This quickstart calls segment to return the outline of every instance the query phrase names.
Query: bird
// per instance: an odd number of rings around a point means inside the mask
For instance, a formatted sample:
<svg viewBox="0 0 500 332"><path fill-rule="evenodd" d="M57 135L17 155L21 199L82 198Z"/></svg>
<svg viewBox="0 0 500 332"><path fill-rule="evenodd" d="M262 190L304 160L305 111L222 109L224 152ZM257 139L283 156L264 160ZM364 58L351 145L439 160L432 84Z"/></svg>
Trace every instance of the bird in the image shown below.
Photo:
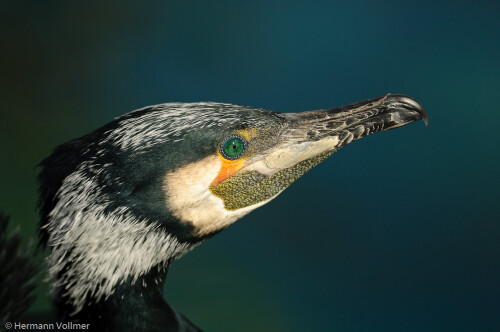
<svg viewBox="0 0 500 332"><path fill-rule="evenodd" d="M167 273L172 262L257 208L269 203L296 180L344 146L358 139L420 120L428 124L428 117L423 107L414 98L398 94L387 94L382 96L339 107L294 113L279 113L264 109L216 102L168 103L145 107L119 117L91 133L58 146L40 165L39 240L50 251L46 260L52 298L57 308L59 320L106 330L137 331L202 331L194 323L170 306L162 296Z"/></svg>

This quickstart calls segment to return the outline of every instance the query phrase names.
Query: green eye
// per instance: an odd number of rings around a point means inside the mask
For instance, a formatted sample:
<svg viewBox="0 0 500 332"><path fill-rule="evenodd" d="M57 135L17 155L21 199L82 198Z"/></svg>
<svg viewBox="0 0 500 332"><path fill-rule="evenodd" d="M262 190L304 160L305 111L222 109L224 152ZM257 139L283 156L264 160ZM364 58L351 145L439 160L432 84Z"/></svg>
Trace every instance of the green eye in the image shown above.
<svg viewBox="0 0 500 332"><path fill-rule="evenodd" d="M234 160L239 158L245 154L248 144L246 140L242 136L238 134L231 134L222 141L220 145L219 151L223 157L229 160Z"/></svg>

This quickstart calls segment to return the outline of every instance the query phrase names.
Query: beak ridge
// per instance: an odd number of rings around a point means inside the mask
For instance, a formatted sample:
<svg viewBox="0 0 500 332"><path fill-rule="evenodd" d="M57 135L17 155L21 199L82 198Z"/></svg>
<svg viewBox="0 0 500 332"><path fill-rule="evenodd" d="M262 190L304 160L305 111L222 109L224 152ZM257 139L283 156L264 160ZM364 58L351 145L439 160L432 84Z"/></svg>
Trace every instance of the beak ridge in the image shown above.
<svg viewBox="0 0 500 332"><path fill-rule="evenodd" d="M334 136L339 138L339 147L358 139L380 131L396 128L422 119L427 127L428 123L428 116L422 105L412 98L402 94L388 94L383 96L331 109L327 109L297 113L288 113L284 115L289 125L286 131L286 136L293 140L300 141L315 141Z"/></svg>

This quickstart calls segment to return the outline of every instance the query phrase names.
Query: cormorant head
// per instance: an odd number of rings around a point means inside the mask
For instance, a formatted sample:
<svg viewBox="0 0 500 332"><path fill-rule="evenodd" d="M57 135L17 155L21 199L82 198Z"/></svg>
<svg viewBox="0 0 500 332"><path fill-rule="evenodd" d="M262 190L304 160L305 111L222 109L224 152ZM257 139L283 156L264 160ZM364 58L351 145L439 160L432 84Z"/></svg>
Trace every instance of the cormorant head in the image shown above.
<svg viewBox="0 0 500 332"><path fill-rule="evenodd" d="M389 95L334 109L284 114L254 108L218 103L174 103L152 106L126 114L90 134L62 145L49 157L42 162L41 180L41 230L43 241L53 250L49 258L50 274L56 279L54 286L65 293L77 312L89 298L97 300L112 293L116 283L133 282L153 268L163 267L201 241L223 229L256 208L269 202L302 175L346 144L372 133L398 127L420 119L427 119L422 107L408 96Z"/></svg>

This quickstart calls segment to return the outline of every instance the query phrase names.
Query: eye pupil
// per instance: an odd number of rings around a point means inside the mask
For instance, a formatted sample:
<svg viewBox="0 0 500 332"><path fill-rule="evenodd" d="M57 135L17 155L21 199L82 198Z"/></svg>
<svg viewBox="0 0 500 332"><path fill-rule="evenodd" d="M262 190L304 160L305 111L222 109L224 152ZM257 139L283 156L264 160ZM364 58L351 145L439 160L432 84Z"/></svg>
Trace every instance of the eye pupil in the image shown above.
<svg viewBox="0 0 500 332"><path fill-rule="evenodd" d="M219 151L223 157L229 160L234 160L239 158L244 155L246 151L248 143L241 135L237 134L231 134L222 141L220 145Z"/></svg>

